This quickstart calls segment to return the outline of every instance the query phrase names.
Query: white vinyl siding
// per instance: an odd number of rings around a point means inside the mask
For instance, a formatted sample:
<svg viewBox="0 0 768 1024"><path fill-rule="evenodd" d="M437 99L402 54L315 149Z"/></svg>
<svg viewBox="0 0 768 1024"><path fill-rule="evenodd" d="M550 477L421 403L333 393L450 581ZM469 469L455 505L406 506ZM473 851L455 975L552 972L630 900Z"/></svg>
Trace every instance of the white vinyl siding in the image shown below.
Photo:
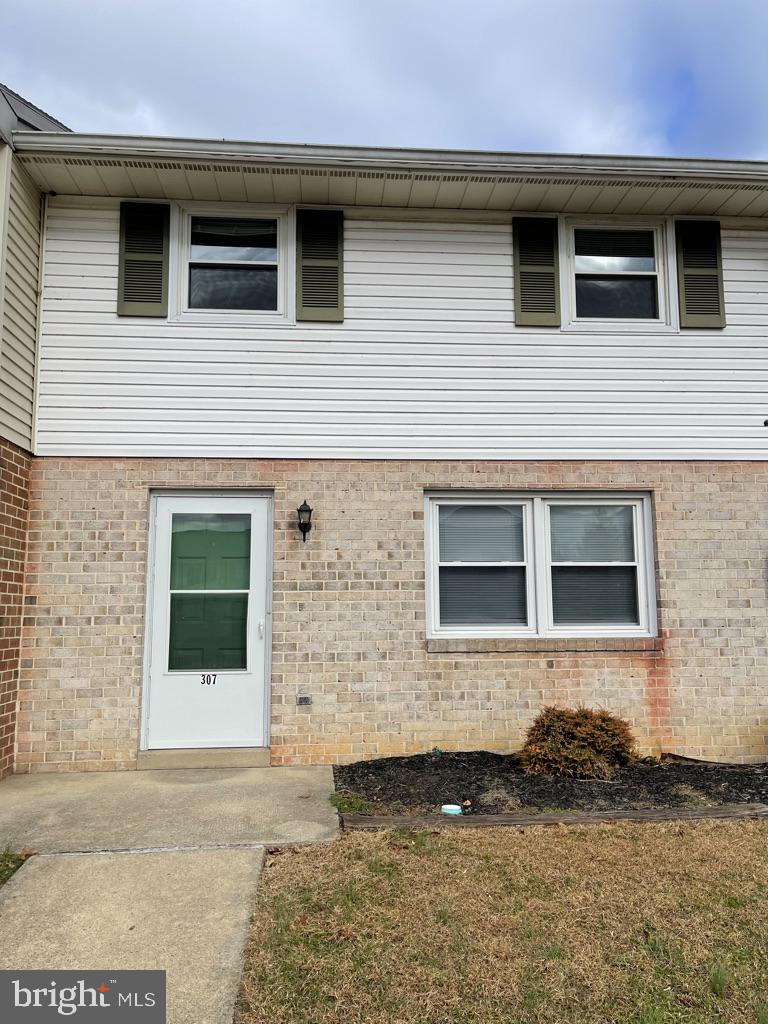
<svg viewBox="0 0 768 1024"><path fill-rule="evenodd" d="M573 334L555 329L514 328L511 225L444 221L345 220L345 321L339 324L205 325L116 317L118 204L110 200L53 200L49 206L38 420L38 450L41 454L293 456L412 458L765 458L768 372L768 231L723 225L723 259L728 327L721 331Z"/></svg>
<svg viewBox="0 0 768 1024"><path fill-rule="evenodd" d="M40 194L16 158L11 163L5 257L2 329L0 340L0 434L26 449L31 449L33 432L35 360L41 204Z"/></svg>

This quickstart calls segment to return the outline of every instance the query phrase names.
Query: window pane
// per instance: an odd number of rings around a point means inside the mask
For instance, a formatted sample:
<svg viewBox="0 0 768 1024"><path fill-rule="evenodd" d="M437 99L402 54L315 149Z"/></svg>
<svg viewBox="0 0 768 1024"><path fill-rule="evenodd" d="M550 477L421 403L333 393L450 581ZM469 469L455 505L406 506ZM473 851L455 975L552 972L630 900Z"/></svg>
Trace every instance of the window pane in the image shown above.
<svg viewBox="0 0 768 1024"><path fill-rule="evenodd" d="M228 219L192 217L191 226L191 259L195 261L229 260L240 261L277 261L277 222L272 220Z"/></svg>
<svg viewBox="0 0 768 1024"><path fill-rule="evenodd" d="M523 527L523 510L522 506L478 505L452 506L444 505L439 507L439 540L441 561L487 562L524 561Z"/></svg>
<svg viewBox="0 0 768 1024"><path fill-rule="evenodd" d="M596 273L644 272L655 271L655 259L651 257L618 257L575 255L575 268L576 272Z"/></svg>
<svg viewBox="0 0 768 1024"><path fill-rule="evenodd" d="M575 256L587 256L611 258L648 259L653 260L655 255L654 232L646 230L600 229L583 229L579 228L574 230Z"/></svg>
<svg viewBox="0 0 768 1024"><path fill-rule="evenodd" d="M258 266L252 267L221 266L217 267L192 265L190 269L189 308L210 309L277 310L277 267Z"/></svg>
<svg viewBox="0 0 768 1024"><path fill-rule="evenodd" d="M526 572L524 568L449 567L439 569L440 621L441 626L486 625L527 625L526 590Z"/></svg>
<svg viewBox="0 0 768 1024"><path fill-rule="evenodd" d="M169 649L169 670L180 669L210 671L246 668L246 635L248 594L181 594L171 594Z"/></svg>
<svg viewBox="0 0 768 1024"><path fill-rule="evenodd" d="M172 520L171 573L171 590L247 590L250 585L250 514L188 514L173 514Z"/></svg>
<svg viewBox="0 0 768 1024"><path fill-rule="evenodd" d="M553 616L555 625L577 625L608 624L639 625L636 571L635 567L552 567Z"/></svg>
<svg viewBox="0 0 768 1024"><path fill-rule="evenodd" d="M634 544L633 511L632 506L572 506L550 505L550 524L553 562L608 562L617 561L632 562L635 558Z"/></svg>
<svg viewBox="0 0 768 1024"><path fill-rule="evenodd" d="M622 277L592 277L576 276L576 306L577 316L591 318L640 319L658 319L657 281L655 277L626 276Z"/></svg>

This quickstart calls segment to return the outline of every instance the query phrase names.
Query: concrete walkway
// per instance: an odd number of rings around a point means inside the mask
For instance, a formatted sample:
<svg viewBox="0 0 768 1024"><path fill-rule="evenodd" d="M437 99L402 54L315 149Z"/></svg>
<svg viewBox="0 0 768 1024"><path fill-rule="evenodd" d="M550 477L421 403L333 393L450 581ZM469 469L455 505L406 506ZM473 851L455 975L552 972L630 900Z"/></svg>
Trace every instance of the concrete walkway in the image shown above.
<svg viewBox="0 0 768 1024"><path fill-rule="evenodd" d="M337 834L337 818L327 799L332 787L330 768L251 769L150 771L63 776L40 775L11 777L0 784L0 847L32 847L38 851L0 891L0 969L163 969L167 971L168 1024L231 1024L250 913L265 845L330 840Z"/></svg>
<svg viewBox="0 0 768 1024"><path fill-rule="evenodd" d="M333 788L330 767L292 767L282 768L160 770L59 775L36 774L11 776L0 783L0 848L29 846L41 852L59 852L149 849L200 846L313 842L334 838L337 828L337 818L327 799Z"/></svg>

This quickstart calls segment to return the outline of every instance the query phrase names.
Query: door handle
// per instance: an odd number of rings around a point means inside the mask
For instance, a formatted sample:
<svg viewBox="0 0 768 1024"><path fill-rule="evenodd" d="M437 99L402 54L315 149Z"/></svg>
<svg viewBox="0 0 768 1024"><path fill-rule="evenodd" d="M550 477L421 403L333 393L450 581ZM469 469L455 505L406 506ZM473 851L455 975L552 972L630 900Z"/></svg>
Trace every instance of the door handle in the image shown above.
<svg viewBox="0 0 768 1024"><path fill-rule="evenodd" d="M264 619L260 619L258 622L258 636L261 640L264 636Z"/></svg>

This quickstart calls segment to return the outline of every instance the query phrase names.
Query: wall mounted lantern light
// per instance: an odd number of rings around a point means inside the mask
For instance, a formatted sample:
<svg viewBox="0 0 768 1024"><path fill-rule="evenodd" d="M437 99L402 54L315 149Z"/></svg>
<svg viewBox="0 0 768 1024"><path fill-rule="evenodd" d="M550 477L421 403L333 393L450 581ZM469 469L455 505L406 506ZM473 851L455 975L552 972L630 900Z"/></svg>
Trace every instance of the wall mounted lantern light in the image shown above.
<svg viewBox="0 0 768 1024"><path fill-rule="evenodd" d="M306 542L308 532L311 530L311 521L313 509L309 505L305 499L301 505L297 508L298 524L298 528L302 535L303 541Z"/></svg>

